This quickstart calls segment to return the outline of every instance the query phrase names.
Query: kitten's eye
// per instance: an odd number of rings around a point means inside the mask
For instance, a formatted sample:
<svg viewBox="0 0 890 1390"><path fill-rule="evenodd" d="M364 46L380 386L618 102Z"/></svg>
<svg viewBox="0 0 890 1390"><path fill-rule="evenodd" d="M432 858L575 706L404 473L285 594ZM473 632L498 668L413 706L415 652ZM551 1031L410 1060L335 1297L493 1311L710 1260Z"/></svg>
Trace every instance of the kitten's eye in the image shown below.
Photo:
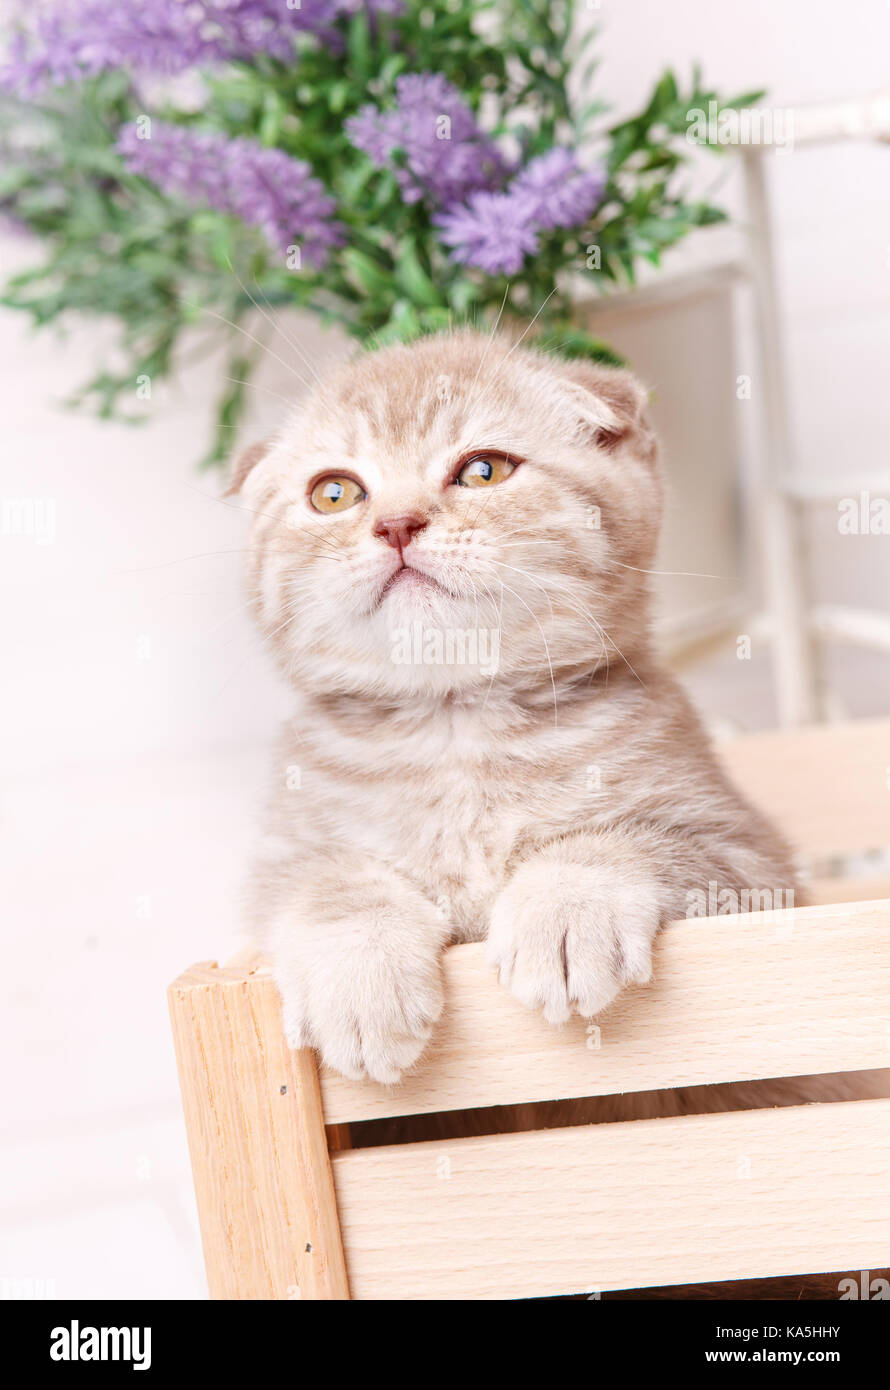
<svg viewBox="0 0 890 1390"><path fill-rule="evenodd" d="M492 486L505 480L516 468L517 464L505 455L490 452L475 456L464 465L455 479L456 485L470 487L481 487Z"/></svg>
<svg viewBox="0 0 890 1390"><path fill-rule="evenodd" d="M311 489L310 502L317 511L325 513L345 511L367 498L367 494L355 480L346 476L330 475L318 480Z"/></svg>

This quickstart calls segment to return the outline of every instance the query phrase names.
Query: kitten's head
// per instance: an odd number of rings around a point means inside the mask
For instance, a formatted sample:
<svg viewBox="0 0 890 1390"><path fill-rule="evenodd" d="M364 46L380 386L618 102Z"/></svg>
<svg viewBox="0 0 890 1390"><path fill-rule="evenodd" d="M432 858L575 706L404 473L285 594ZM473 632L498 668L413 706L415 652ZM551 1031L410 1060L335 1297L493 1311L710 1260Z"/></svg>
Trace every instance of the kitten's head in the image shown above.
<svg viewBox="0 0 890 1390"><path fill-rule="evenodd" d="M551 679L633 660L646 640L647 580L658 536L662 497L654 440L644 416L645 392L629 373L555 358L466 330L361 356L336 372L308 398L269 445L247 452L231 486L254 513L249 580L259 624L291 679L308 689L373 693L396 699L408 692L483 692L495 680L520 688L550 687Z"/></svg>

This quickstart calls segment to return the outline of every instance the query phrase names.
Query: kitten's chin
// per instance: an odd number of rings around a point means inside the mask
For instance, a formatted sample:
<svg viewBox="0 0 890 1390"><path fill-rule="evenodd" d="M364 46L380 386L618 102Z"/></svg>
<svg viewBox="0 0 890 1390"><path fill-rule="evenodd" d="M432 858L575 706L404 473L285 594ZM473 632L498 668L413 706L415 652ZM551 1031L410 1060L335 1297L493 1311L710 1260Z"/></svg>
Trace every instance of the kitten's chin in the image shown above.
<svg viewBox="0 0 890 1390"><path fill-rule="evenodd" d="M445 592L442 586L430 576L414 568L406 566L398 570L385 582L378 601L382 604L400 599L404 600L406 596L410 599L436 593L441 594Z"/></svg>
<svg viewBox="0 0 890 1390"><path fill-rule="evenodd" d="M382 634L388 640L393 631L416 621L432 626L454 626L473 621L475 606L470 600L461 598L436 579L416 569L404 567L388 579L379 594L369 615L372 640L380 640Z"/></svg>

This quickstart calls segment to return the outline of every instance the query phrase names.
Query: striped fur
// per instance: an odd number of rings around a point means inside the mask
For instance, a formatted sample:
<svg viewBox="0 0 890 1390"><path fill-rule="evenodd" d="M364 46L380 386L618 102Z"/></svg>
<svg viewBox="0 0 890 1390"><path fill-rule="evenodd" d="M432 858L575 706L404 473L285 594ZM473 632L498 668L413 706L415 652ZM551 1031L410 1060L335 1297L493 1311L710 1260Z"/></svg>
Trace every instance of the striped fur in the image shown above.
<svg viewBox="0 0 890 1390"><path fill-rule="evenodd" d="M442 1009L440 953L448 941L484 938L505 986L557 1024L575 1010L595 1016L626 982L648 979L652 938L661 923L694 910L694 897L712 891L787 893L795 885L787 847L726 781L684 693L653 660L649 631L649 582L662 508L662 483L642 388L628 373L559 361L505 341L466 332L364 355L326 380L237 481L254 520L249 585L257 620L296 695L296 711L282 741L264 845L254 875L250 914L258 938L274 955L291 1043L312 1044L342 1073L392 1082L418 1058ZM395 633L496 632L498 663L394 660ZM404 552L406 561L438 582L383 592L400 559L372 530L379 517L415 511L429 521ZM467 489L450 484L460 459L489 447L523 460L510 478L493 488ZM306 493L318 473L346 470L364 485L369 498L344 514L318 514Z"/></svg>

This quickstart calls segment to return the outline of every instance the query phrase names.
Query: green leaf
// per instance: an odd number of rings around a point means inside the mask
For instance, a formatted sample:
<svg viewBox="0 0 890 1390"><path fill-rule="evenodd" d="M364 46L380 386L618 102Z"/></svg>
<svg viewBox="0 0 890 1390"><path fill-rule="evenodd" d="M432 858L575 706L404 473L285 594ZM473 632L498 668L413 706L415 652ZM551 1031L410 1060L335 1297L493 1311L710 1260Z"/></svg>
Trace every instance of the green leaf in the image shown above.
<svg viewBox="0 0 890 1390"><path fill-rule="evenodd" d="M460 318L467 316L471 308L478 300L480 296L479 288L469 278L459 277L452 282L448 289L448 299L456 315Z"/></svg>
<svg viewBox="0 0 890 1390"><path fill-rule="evenodd" d="M534 345L545 351L552 351L570 359L593 360L610 366L621 367L626 366L626 360L604 342L572 324L563 323L546 332L537 336L534 340Z"/></svg>
<svg viewBox="0 0 890 1390"><path fill-rule="evenodd" d="M347 38L347 48L349 59L358 76L363 77L369 75L372 69L372 55L369 24L366 12L360 8L352 17L349 23Z"/></svg>
<svg viewBox="0 0 890 1390"><path fill-rule="evenodd" d="M335 114L341 113L345 108L349 100L352 90L352 85L348 79L342 79L331 84L327 94L329 110Z"/></svg>
<svg viewBox="0 0 890 1390"><path fill-rule="evenodd" d="M414 236L407 236L398 241L395 261L397 281L400 287L414 303L423 306L441 306L441 296L420 261Z"/></svg>
<svg viewBox="0 0 890 1390"><path fill-rule="evenodd" d="M380 69L378 80L381 90L388 91L394 87L395 80L406 68L408 64L407 56L402 53L393 53L385 60Z"/></svg>
<svg viewBox="0 0 890 1390"><path fill-rule="evenodd" d="M723 109L735 109L750 106L762 100L766 94L766 89L759 89L744 93L733 97L722 100L720 104Z"/></svg>
<svg viewBox="0 0 890 1390"><path fill-rule="evenodd" d="M356 247L347 247L343 252L341 258L357 283L369 295L384 295L391 299L394 292L393 277L368 255Z"/></svg>

